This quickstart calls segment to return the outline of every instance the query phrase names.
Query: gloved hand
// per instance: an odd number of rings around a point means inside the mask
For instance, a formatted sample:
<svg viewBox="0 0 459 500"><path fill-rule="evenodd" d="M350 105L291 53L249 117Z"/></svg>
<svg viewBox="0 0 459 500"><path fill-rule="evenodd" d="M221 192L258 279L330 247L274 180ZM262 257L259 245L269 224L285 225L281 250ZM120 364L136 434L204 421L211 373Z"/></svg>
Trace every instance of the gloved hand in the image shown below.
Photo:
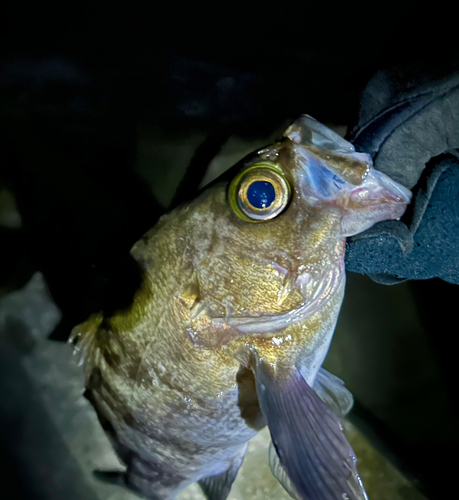
<svg viewBox="0 0 459 500"><path fill-rule="evenodd" d="M387 174L413 191L413 201L400 221L390 221L379 223L369 230L348 240L346 256L346 266L348 270L368 275L375 281L386 284L391 284L410 279L418 280L439 277L451 283L459 284L459 150L459 71L457 67L440 71L429 68L398 68L377 73L370 81L363 93L356 125L351 129L347 138L355 145L357 150L370 153L373 157L375 168Z"/></svg>

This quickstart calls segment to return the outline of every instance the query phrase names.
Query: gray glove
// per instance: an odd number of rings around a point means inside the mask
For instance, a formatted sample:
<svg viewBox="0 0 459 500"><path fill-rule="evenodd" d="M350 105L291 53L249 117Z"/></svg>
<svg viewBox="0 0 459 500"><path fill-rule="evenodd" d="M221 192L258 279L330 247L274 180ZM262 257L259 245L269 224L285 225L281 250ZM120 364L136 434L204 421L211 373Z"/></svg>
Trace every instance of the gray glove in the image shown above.
<svg viewBox="0 0 459 500"><path fill-rule="evenodd" d="M459 283L459 152L459 70L448 70L439 75L430 69L399 68L394 70L379 72L371 79L362 96L357 122L346 138L355 144L357 150L368 152L373 156L375 168L387 174L413 191L413 201L401 221L390 221L379 223L366 232L349 239L347 246L346 265L348 270L368 275L377 282L391 284L410 279L418 280L439 277L451 283Z"/></svg>

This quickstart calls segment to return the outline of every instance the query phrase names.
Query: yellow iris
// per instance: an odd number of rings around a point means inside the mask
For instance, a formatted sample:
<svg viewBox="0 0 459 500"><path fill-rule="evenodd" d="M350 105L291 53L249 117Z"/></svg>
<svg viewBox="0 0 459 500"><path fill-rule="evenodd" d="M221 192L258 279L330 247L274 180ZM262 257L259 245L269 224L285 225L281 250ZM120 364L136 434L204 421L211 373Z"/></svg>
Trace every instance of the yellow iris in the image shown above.
<svg viewBox="0 0 459 500"><path fill-rule="evenodd" d="M261 162L252 165L244 169L234 178L229 187L228 195L230 205L236 215L242 220L250 222L261 222L272 219L279 215L286 207L290 199L291 192L291 188L289 183L285 177L281 167L273 163ZM261 207L252 205L251 200L250 191L254 183L265 183L271 186L270 189L274 190L274 197L270 203L264 203Z"/></svg>

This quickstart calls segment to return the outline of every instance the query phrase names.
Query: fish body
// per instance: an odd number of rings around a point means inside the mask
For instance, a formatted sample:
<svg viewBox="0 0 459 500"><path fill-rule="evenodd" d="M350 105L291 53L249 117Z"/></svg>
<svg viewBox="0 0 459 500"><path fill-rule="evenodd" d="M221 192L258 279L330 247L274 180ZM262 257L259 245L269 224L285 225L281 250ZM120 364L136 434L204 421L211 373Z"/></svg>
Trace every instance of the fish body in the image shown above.
<svg viewBox="0 0 459 500"><path fill-rule="evenodd" d="M361 232L380 220L401 217L410 198L410 192L373 168L369 155L355 152L351 144L305 114L290 126L279 141L247 157L224 177L202 192L197 198L165 215L130 251L142 271L143 281L129 308L106 317L100 312L73 330L72 337L84 351L88 395L126 468L122 481L149 499L171 500L185 487L198 480L210 500L225 500L244 457L248 440L267 424L273 437L269 460L274 474L295 499L366 498L355 467L355 458L337 419L312 388L331 341L344 294L345 279L344 264L345 237Z"/></svg>

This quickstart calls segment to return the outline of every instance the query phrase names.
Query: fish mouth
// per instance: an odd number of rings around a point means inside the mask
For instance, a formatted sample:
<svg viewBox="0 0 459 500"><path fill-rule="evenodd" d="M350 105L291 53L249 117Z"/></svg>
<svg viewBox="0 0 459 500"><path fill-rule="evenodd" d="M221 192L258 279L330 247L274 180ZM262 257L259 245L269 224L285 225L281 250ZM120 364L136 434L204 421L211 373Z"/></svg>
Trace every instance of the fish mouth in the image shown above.
<svg viewBox="0 0 459 500"><path fill-rule="evenodd" d="M344 173L339 173L333 169L333 164L329 165L323 155L319 156L316 151L312 151L300 146L296 146L295 151L301 167L301 184L303 196L313 205L325 202L334 202L345 210L351 208L364 208L372 205L391 204L407 205L411 200L412 192L382 172L373 168L371 157L363 153L348 153L341 157L344 164L352 157L359 155L359 158L353 158L353 166L359 172L353 172L353 179L350 172L351 167Z"/></svg>
<svg viewBox="0 0 459 500"><path fill-rule="evenodd" d="M358 204L374 204L393 203L403 205L410 203L412 195L411 191L395 181L381 171L371 168L367 176L361 186L354 188L351 195L351 200Z"/></svg>
<svg viewBox="0 0 459 500"><path fill-rule="evenodd" d="M341 236L345 237L352 236L369 228L376 223L385 220L398 219L402 216L411 200L412 195L410 191L383 173L374 169L372 159L369 154L356 151L353 145L309 116L304 115L291 125L283 135L292 142L292 150L297 163L303 199L311 206L336 206L342 213Z"/></svg>
<svg viewBox="0 0 459 500"><path fill-rule="evenodd" d="M276 315L264 314L247 316L239 316L228 318L212 318L211 323L218 328L229 328L234 329L243 334L260 334L273 333L284 329L290 325L301 322L318 311L327 304L342 284L344 280L344 261L341 259L332 265L321 277L314 280L309 279L303 275L300 275L296 282L303 282L304 287L300 285L304 299L297 307L292 309L286 313Z"/></svg>

